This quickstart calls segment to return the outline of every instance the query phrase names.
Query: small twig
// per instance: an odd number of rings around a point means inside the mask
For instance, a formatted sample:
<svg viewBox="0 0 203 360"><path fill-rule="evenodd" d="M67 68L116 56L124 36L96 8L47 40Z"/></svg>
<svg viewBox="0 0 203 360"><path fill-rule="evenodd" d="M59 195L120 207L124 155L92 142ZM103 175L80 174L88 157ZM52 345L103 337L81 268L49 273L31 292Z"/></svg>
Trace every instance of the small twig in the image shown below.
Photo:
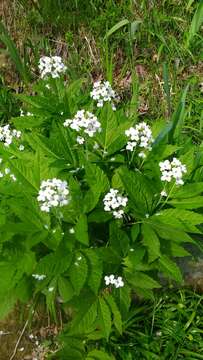
<svg viewBox="0 0 203 360"><path fill-rule="evenodd" d="M97 60L94 55L93 52L92 48L91 47L89 39L85 36L86 37L84 37L87 43L91 57L92 57L94 64L97 64Z"/></svg>
<svg viewBox="0 0 203 360"><path fill-rule="evenodd" d="M13 360L16 354L17 350L18 347L24 333L29 322L28 319L25 323L25 324L22 330L15 346L13 353L10 358L9 360Z"/></svg>

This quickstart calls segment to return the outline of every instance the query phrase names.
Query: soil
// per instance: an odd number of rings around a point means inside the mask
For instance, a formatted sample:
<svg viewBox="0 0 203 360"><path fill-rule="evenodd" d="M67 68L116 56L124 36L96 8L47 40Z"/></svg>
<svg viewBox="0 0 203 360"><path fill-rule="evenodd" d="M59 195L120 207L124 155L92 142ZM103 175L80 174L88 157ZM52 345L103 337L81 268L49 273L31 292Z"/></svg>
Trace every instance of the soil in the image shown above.
<svg viewBox="0 0 203 360"><path fill-rule="evenodd" d="M45 360L48 353L53 352L49 349L51 349L54 339L58 332L56 325L50 325L47 316L36 314L32 322L32 329L27 320L21 319L22 314L22 310L16 308L6 319L0 322L0 360Z"/></svg>

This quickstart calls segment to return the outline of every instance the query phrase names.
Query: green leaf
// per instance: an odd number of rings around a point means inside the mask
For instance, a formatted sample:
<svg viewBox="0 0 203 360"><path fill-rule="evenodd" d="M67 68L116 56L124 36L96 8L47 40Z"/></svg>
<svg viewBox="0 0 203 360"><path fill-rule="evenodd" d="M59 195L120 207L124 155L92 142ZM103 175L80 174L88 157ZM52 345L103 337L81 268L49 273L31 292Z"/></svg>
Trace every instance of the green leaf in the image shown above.
<svg viewBox="0 0 203 360"><path fill-rule="evenodd" d="M109 307L103 298L100 297L99 300L99 323L103 332L104 337L108 340L111 330L111 313Z"/></svg>
<svg viewBox="0 0 203 360"><path fill-rule="evenodd" d="M191 254L181 246L174 242L171 242L171 253L173 257L182 257L191 256Z"/></svg>
<svg viewBox="0 0 203 360"><path fill-rule="evenodd" d="M203 193L203 182L198 182L200 183L186 184L185 185L180 187L180 188L175 190L172 195L172 198L179 198L181 199L193 197L202 193Z"/></svg>
<svg viewBox="0 0 203 360"><path fill-rule="evenodd" d="M14 118L13 117L12 121L16 129L22 130L27 129L31 129L39 127L45 122L45 119L41 117L31 116L22 116Z"/></svg>
<svg viewBox="0 0 203 360"><path fill-rule="evenodd" d="M195 209L203 207L203 196L196 196L198 197L194 197L183 199L179 198L169 201L168 202L168 203L177 208L184 209Z"/></svg>
<svg viewBox="0 0 203 360"><path fill-rule="evenodd" d="M85 283L87 278L88 269L87 262L83 254L82 253L78 253L73 264L71 266L69 270L69 274L71 282L76 294L79 295L79 294Z"/></svg>
<svg viewBox="0 0 203 360"><path fill-rule="evenodd" d="M140 217L145 217L145 214L150 212L152 208L153 202L153 193L152 189L153 185L152 182L141 173L137 171L129 171L126 167L122 167L119 172L124 186L127 193L131 201L132 202L128 205L132 207L135 212L136 215Z"/></svg>
<svg viewBox="0 0 203 360"><path fill-rule="evenodd" d="M198 5L192 20L189 31L187 33L187 38L186 45L188 48L192 40L197 33L201 27L201 25L203 21L203 3L201 0Z"/></svg>
<svg viewBox="0 0 203 360"><path fill-rule="evenodd" d="M106 294L105 296L105 300L106 300L110 308L113 315L113 321L116 328L120 335L122 334L122 321L120 312L116 303L114 299L111 294Z"/></svg>
<svg viewBox="0 0 203 360"><path fill-rule="evenodd" d="M184 90L181 96L180 100L176 109L172 116L171 120L164 128L159 134L156 138L153 144L153 149L154 149L162 143L162 141L167 139L168 136L169 143L172 143L174 139L174 133L179 141L180 138L183 124L185 109L185 103L186 97L188 90L188 85Z"/></svg>
<svg viewBox="0 0 203 360"><path fill-rule="evenodd" d="M122 317L125 318L126 318L130 307L132 298L131 293L131 289L126 283L125 286L119 289L119 300L120 304L119 308L121 309Z"/></svg>
<svg viewBox="0 0 203 360"><path fill-rule="evenodd" d="M124 19L120 21L116 24L106 33L105 37L107 38L109 37L117 31L123 27L129 24L130 23L129 20L125 19Z"/></svg>
<svg viewBox="0 0 203 360"><path fill-rule="evenodd" d="M189 243L195 243L195 241L184 231L185 227L185 225L182 226L182 224L176 220L176 224L180 225L180 229L175 227L174 222L173 223L174 226L167 224L169 223L164 223L157 221L155 220L157 219L153 219L153 222L150 222L151 225L156 232L159 236L161 238L180 243L182 242ZM197 233L200 231L196 231Z"/></svg>
<svg viewBox="0 0 203 360"><path fill-rule="evenodd" d="M109 227L110 232L109 236L110 244L118 254L122 256L126 256L129 246L129 239L127 235L123 230L119 229L119 228L115 221L110 223L110 229Z"/></svg>
<svg viewBox="0 0 203 360"><path fill-rule="evenodd" d="M88 229L87 216L83 214L80 215L75 227L75 236L78 241L83 244L87 246L89 245Z"/></svg>
<svg viewBox="0 0 203 360"><path fill-rule="evenodd" d="M68 335L80 335L86 334L93 330L95 322L98 316L98 310L97 312L98 306L98 300L94 299L96 298L91 296L86 298L85 297L85 302L81 300L83 302L83 306L82 307L74 318L71 324L70 325L70 329L68 333Z"/></svg>
<svg viewBox="0 0 203 360"><path fill-rule="evenodd" d="M18 72L26 84L27 83L28 83L30 79L30 72L28 72L28 69L24 64L20 57L20 55L16 47L14 42L11 38L7 30L4 26L2 22L0 22L0 37L1 41L5 44L9 52L9 54L11 58L15 65Z"/></svg>
<svg viewBox="0 0 203 360"><path fill-rule="evenodd" d="M143 224L142 227L143 240L142 243L146 246L148 250L148 254L149 262L152 262L160 256L160 242L158 237L153 229L147 224Z"/></svg>
<svg viewBox="0 0 203 360"><path fill-rule="evenodd" d="M131 228L131 233L132 241L135 242L138 237L138 236L140 232L140 225L138 224L134 224Z"/></svg>
<svg viewBox="0 0 203 360"><path fill-rule="evenodd" d="M85 164L85 166L86 180L89 186L94 192L96 189L99 194L106 192L109 188L109 182L107 177L103 170L98 166L89 162Z"/></svg>
<svg viewBox="0 0 203 360"><path fill-rule="evenodd" d="M136 288L145 289L150 289L159 288L161 287L159 283L149 276L141 272L136 272L130 273L126 272L126 276L128 281Z"/></svg>
<svg viewBox="0 0 203 360"><path fill-rule="evenodd" d="M159 260L160 268L163 273L168 275L168 276L172 278L178 282L181 282L182 280L182 275L180 270L178 266L177 266L175 262L174 262L165 255L162 255L160 259Z"/></svg>
<svg viewBox="0 0 203 360"><path fill-rule="evenodd" d="M64 302L66 302L70 300L74 295L74 291L72 286L70 282L67 278L60 276L58 280L58 288L60 296Z"/></svg>
<svg viewBox="0 0 203 360"><path fill-rule="evenodd" d="M99 257L96 252L96 250L90 249L86 250L85 249L85 254L87 257L89 261L90 265L90 272L88 276L88 284L92 291L96 294L97 294L100 286L102 277L103 271L102 263Z"/></svg>
<svg viewBox="0 0 203 360"><path fill-rule="evenodd" d="M161 212L158 217L158 221L162 221L164 222L175 226L176 224L176 219L179 219L182 223L187 224L197 225L203 223L203 215L192 211L181 209L168 209L161 211Z"/></svg>
<svg viewBox="0 0 203 360"><path fill-rule="evenodd" d="M3 294L0 294L0 320L5 318L14 307L14 306L18 299L16 296L14 291L12 290L13 291L8 291Z"/></svg>
<svg viewBox="0 0 203 360"><path fill-rule="evenodd" d="M86 358L86 360L94 359L99 360L114 360L114 357L110 356L105 352L100 350L93 350L89 352Z"/></svg>

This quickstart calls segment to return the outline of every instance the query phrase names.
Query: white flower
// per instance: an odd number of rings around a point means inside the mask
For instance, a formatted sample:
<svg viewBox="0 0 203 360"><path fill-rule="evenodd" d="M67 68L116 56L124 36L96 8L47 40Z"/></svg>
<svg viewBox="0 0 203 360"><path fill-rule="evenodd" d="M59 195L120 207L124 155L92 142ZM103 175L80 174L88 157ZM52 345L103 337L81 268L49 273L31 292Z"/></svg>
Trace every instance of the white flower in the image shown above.
<svg viewBox="0 0 203 360"><path fill-rule="evenodd" d="M76 114L73 119L69 119L65 120L64 125L64 127L69 127L77 132L79 132L83 134L83 135L87 134L90 138L94 136L96 132L100 132L101 130L101 125L96 116L90 112L88 111L83 110L79 110ZM77 142L82 144L85 141L83 137L78 136L77 138Z"/></svg>
<svg viewBox="0 0 203 360"><path fill-rule="evenodd" d="M138 124L134 127L128 128L125 132L125 134L129 139L126 146L126 150L128 150L132 152L136 147L145 150L151 151L151 145L154 140L152 136L152 132L150 128L145 122L140 122L142 123ZM144 151L141 151L138 155L139 157L143 158L147 157Z"/></svg>
<svg viewBox="0 0 203 360"><path fill-rule="evenodd" d="M48 290L49 292L53 292L54 288L55 287L49 287Z"/></svg>
<svg viewBox="0 0 203 360"><path fill-rule="evenodd" d="M10 173L10 168L5 168L5 170L4 170L6 175Z"/></svg>
<svg viewBox="0 0 203 360"><path fill-rule="evenodd" d="M90 95L92 98L92 99L97 101L97 107L103 107L104 103L109 101L111 103L112 109L114 112L116 109L116 107L114 103L114 100L118 99L118 97L115 92L112 88L109 82L107 81L101 82L103 81L98 81L93 84L93 89L90 93Z"/></svg>
<svg viewBox="0 0 203 360"><path fill-rule="evenodd" d="M39 275L41 274L32 274L32 277L39 281L41 281L45 279L46 277L47 276L43 274Z"/></svg>
<svg viewBox="0 0 203 360"><path fill-rule="evenodd" d="M120 219L123 217L124 213L123 207L124 208L127 206L128 198L123 196L119 194L117 189L110 189L109 193L106 194L103 200L104 204L104 210L107 211L113 211L113 215L116 219Z"/></svg>
<svg viewBox="0 0 203 360"><path fill-rule="evenodd" d="M124 286L124 283L122 277L118 276L120 277L116 278L115 279L115 275L111 275L109 276L105 276L104 278L105 284L106 286L113 285L117 288L119 288Z"/></svg>
<svg viewBox="0 0 203 360"><path fill-rule="evenodd" d="M166 191L164 190L162 190L160 194L162 197L167 197L168 196Z"/></svg>
<svg viewBox="0 0 203 360"><path fill-rule="evenodd" d="M24 145L21 144L19 147L19 150L22 151L24 150Z"/></svg>
<svg viewBox="0 0 203 360"><path fill-rule="evenodd" d="M86 140L82 137L80 136L77 136L76 140L78 144L82 145L85 141Z"/></svg>
<svg viewBox="0 0 203 360"><path fill-rule="evenodd" d="M174 159L170 162L169 160L165 160L165 161L159 163L159 165L161 173L161 179L162 181L171 182L174 178L176 185L183 185L184 183L182 179L183 175L183 174L187 172L186 166L182 164L180 160L176 158L172 158ZM165 191L161 191L161 196L166 196L168 195L163 195Z"/></svg>
<svg viewBox="0 0 203 360"><path fill-rule="evenodd" d="M66 180L65 182L59 179L53 178L55 179L50 179L43 181L42 181L38 195L37 199L40 203L40 207L42 211L47 212L49 212L52 207L64 206L68 204L70 199L69 200L68 194L69 196L69 191Z"/></svg>
<svg viewBox="0 0 203 360"><path fill-rule="evenodd" d="M39 65L38 67L40 72L41 77L43 78L50 75L52 78L56 78L60 77L61 74L64 74L67 68L62 61L61 57L57 56L53 56L49 57L48 56L44 56L40 58ZM48 88L49 88L47 85L45 86Z"/></svg>
<svg viewBox="0 0 203 360"><path fill-rule="evenodd" d="M17 180L14 174L10 174L10 178L14 181L16 181Z"/></svg>
<svg viewBox="0 0 203 360"><path fill-rule="evenodd" d="M21 134L21 131L17 131L16 129L11 130L9 124L2 126L0 126L0 141L4 143L4 146L8 147L13 141L14 138L20 138Z"/></svg>
<svg viewBox="0 0 203 360"><path fill-rule="evenodd" d="M74 234L75 232L74 228L70 228L69 231L70 234Z"/></svg>

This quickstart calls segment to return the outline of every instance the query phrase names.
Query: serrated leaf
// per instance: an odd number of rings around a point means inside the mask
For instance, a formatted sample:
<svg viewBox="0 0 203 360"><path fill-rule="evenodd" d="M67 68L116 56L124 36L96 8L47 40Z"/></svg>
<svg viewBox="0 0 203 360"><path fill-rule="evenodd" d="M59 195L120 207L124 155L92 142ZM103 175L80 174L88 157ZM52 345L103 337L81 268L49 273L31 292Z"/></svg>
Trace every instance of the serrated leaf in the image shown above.
<svg viewBox="0 0 203 360"><path fill-rule="evenodd" d="M160 238L166 239L172 241L179 243L185 242L186 243L195 243L195 241L184 231L182 225L180 230L174 226L170 225L170 226L166 223L164 223L160 222L155 220L157 219L153 219L153 222L150 222L151 225L155 231L156 231ZM177 225L177 220L176 223ZM197 233L199 232L198 230Z"/></svg>
<svg viewBox="0 0 203 360"><path fill-rule="evenodd" d="M75 227L75 236L78 241L83 244L87 246L88 246L89 243L88 230L87 216L85 214L81 214L79 217Z"/></svg>
<svg viewBox="0 0 203 360"><path fill-rule="evenodd" d="M184 257L191 256L191 254L185 249L181 246L174 242L171 242L171 253L173 257Z"/></svg>
<svg viewBox="0 0 203 360"><path fill-rule="evenodd" d="M178 189L177 189L172 193L172 197L173 199L176 198L184 199L185 198L190 198L200 194L203 193L203 182L198 182L200 183L186 184Z"/></svg>
<svg viewBox="0 0 203 360"><path fill-rule="evenodd" d="M195 196L197 197L192 197L185 199L180 198L174 199L170 201L168 201L168 203L177 208L184 209L197 209L201 207L203 207L203 196Z"/></svg>
<svg viewBox="0 0 203 360"><path fill-rule="evenodd" d="M147 224L143 224L142 226L142 230L143 238L142 243L146 246L148 250L148 254L149 262L152 262L160 256L160 242L158 237L154 230Z"/></svg>
<svg viewBox="0 0 203 360"><path fill-rule="evenodd" d="M149 289L160 288L160 284L155 280L149 276L141 272L137 272L129 273L126 272L126 276L128 281L136 288L145 289Z"/></svg>
<svg viewBox="0 0 203 360"><path fill-rule="evenodd" d="M98 310L97 312L98 306L98 302L95 297L88 299L87 297L85 305L82 308L72 321L70 329L68 333L70 335L79 335L86 334L91 331L93 327L98 315Z"/></svg>
<svg viewBox="0 0 203 360"><path fill-rule="evenodd" d="M59 294L63 301L66 302L70 300L74 295L74 290L70 282L67 278L60 276L58 280L58 286Z"/></svg>
<svg viewBox="0 0 203 360"><path fill-rule="evenodd" d="M103 270L102 263L99 257L93 249L89 249L85 251L85 255L86 255L90 263L90 272L88 276L88 284L92 291L97 295L101 282Z"/></svg>
<svg viewBox="0 0 203 360"><path fill-rule="evenodd" d="M71 266L68 273L70 277L71 282L76 294L79 295L79 294L85 283L87 278L88 269L87 262L83 254L82 253L78 253L73 264Z"/></svg>
<svg viewBox="0 0 203 360"><path fill-rule="evenodd" d="M114 357L110 356L105 352L101 350L93 350L89 352L86 358L86 360L94 359L101 360L114 360Z"/></svg>
<svg viewBox="0 0 203 360"><path fill-rule="evenodd" d="M123 230L119 229L118 224L117 226L116 222L112 222L110 223L109 232L110 230L109 238L110 244L115 251L121 256L126 256L129 246L129 239L127 235Z"/></svg>
<svg viewBox="0 0 203 360"><path fill-rule="evenodd" d="M124 318L126 318L130 307L132 298L131 295L131 289L126 283L125 286L119 289L119 300L120 304L119 308L121 309L123 319Z"/></svg>
<svg viewBox="0 0 203 360"><path fill-rule="evenodd" d="M107 177L103 170L98 166L95 164L90 163L86 163L85 166L86 179L89 186L91 188L94 190L97 188L100 194L108 190L109 186L109 182Z"/></svg>
<svg viewBox="0 0 203 360"><path fill-rule="evenodd" d="M163 270L164 274L168 274L168 276L174 279L179 282L183 281L182 280L182 276L181 272L179 268L176 264L175 262L174 262L165 255L162 255L160 259L159 258L159 262L161 270L162 272Z"/></svg>
<svg viewBox="0 0 203 360"><path fill-rule="evenodd" d="M103 332L104 337L108 340L111 330L111 313L109 307L103 298L100 297L99 300L99 315L98 313L99 319L99 323Z"/></svg>
<svg viewBox="0 0 203 360"><path fill-rule="evenodd" d="M111 311L113 315L113 321L116 328L118 330L119 334L122 334L122 321L120 312L116 303L114 299L111 294L107 294L106 296L105 294L105 299L110 307Z"/></svg>

